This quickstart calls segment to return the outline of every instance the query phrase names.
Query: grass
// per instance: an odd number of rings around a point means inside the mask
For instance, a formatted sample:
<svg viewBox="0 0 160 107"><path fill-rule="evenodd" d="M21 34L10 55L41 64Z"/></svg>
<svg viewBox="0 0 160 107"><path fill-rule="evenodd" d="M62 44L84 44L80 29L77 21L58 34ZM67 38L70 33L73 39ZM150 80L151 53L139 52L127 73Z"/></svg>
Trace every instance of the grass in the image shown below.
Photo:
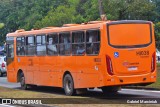
<svg viewBox="0 0 160 107"><path fill-rule="evenodd" d="M105 106L114 107L150 107L150 106L154 107L158 107L158 105L146 104L118 104L116 103L121 102L121 98L117 99L111 99L109 98L105 99L101 99L95 96L91 97L79 96L67 96L60 94L56 94L49 92L49 93L45 91L46 92L41 92L29 91L16 89L12 89L1 87L0 88L0 97L3 98L25 98L23 99L28 98L53 98L54 101L54 98L64 98L61 100L65 100L67 101L66 99L68 98L72 98L72 102L76 102L75 101L80 103L81 102L83 101L84 104L47 104L47 105L45 104L41 106L43 106L45 107L45 105L48 106L63 107L76 107L74 106L79 107L107 107ZM76 98L85 98L87 99L81 101L80 99L77 101ZM105 102L110 102L110 104L105 104ZM97 102L97 104L94 104L95 103ZM35 107L37 107L37 106L36 104ZM28 105L27 105L28 107L30 106ZM32 107L34 106L34 105L32 105ZM93 102L93 104L92 103L90 102ZM38 105L40 106L42 105Z"/></svg>
<svg viewBox="0 0 160 107"><path fill-rule="evenodd" d="M54 101L54 98L64 98L61 100L66 100L66 103L67 103L67 98L72 98L72 102L76 102L81 103L81 100L76 100L76 98L87 98L84 100L82 100L84 104L51 104L50 105L48 104L47 106L65 107L83 107L81 106L89 107L93 106L94 107L104 107L108 106L113 107L135 107L139 106L137 107L142 107L142 105L134 105L124 104L126 105L122 104L116 104L121 101L116 99L115 100L113 99L114 100L108 99L102 99L93 97L77 96L67 96L59 94L50 93L42 92L29 91L16 89L12 89L1 87L0 88L0 97L3 98L53 98ZM110 104L105 104L105 102L110 102ZM96 101L97 103L98 104L94 104ZM92 103L90 102L93 102L93 104Z"/></svg>
<svg viewBox="0 0 160 107"><path fill-rule="evenodd" d="M160 63L157 63L157 67L160 67Z"/></svg>
<svg viewBox="0 0 160 107"><path fill-rule="evenodd" d="M35 107L42 106L40 107L45 106L43 107L47 106L46 107L50 106L61 107L76 107L74 106L79 107L107 107L105 106L114 107L148 107L152 106L154 107L158 107L158 105L154 105L150 104L149 105L145 104L116 104L122 100L118 99L101 99L94 97L75 96L65 96L65 95L49 93L41 92L28 91L15 89L11 89L2 87L0 87L0 97L3 98L25 98L23 99L28 98L53 98L54 101L54 98L64 98L61 100L65 100L68 101L65 99L70 98L74 99L73 100L72 102L76 101L77 102L83 102L80 100L74 100L77 98L86 98L88 99L83 100L85 104L49 104L45 105L47 104L39 105L35 105ZM110 102L110 104L105 104L105 102ZM98 104L94 104L96 101L97 103ZM29 105L27 105L27 107L31 106ZM90 102L93 102L93 104L92 103ZM33 104L32 107L34 106Z"/></svg>
<svg viewBox="0 0 160 107"><path fill-rule="evenodd" d="M156 88L160 89L160 63L157 63L157 81L156 82L152 84L147 86L147 87L152 88Z"/></svg>

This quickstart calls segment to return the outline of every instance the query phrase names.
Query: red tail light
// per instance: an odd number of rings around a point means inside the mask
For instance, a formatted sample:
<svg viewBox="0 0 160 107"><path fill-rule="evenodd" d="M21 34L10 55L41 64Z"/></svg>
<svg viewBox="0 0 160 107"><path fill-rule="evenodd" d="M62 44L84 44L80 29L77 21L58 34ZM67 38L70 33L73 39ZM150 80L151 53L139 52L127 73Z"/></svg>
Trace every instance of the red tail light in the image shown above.
<svg viewBox="0 0 160 107"><path fill-rule="evenodd" d="M5 65L3 62L1 66L2 68L6 66Z"/></svg>
<svg viewBox="0 0 160 107"><path fill-rule="evenodd" d="M114 75L113 70L111 59L109 56L106 56L107 69L107 70L110 75Z"/></svg>
<svg viewBox="0 0 160 107"><path fill-rule="evenodd" d="M151 72L154 72L155 70L155 65L156 67L155 63L156 65L156 59L155 61L156 57L156 53L154 52L152 56L151 65Z"/></svg>

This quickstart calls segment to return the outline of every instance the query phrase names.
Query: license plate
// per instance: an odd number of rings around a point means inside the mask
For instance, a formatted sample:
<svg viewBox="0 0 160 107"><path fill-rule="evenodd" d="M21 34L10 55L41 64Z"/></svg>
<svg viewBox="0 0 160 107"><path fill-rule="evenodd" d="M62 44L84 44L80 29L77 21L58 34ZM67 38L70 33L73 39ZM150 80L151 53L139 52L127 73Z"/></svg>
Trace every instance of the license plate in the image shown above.
<svg viewBox="0 0 160 107"><path fill-rule="evenodd" d="M139 69L136 67L130 67L129 66L128 71L135 71Z"/></svg>

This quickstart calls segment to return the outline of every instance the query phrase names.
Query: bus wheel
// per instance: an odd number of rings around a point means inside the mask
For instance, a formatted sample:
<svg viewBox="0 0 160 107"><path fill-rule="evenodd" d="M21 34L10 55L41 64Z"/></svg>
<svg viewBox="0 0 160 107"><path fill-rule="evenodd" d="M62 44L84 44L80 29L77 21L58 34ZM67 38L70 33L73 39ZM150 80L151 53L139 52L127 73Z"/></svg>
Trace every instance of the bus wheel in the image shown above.
<svg viewBox="0 0 160 107"><path fill-rule="evenodd" d="M107 87L102 87L102 90L104 94L115 94L122 88L119 86L109 86Z"/></svg>
<svg viewBox="0 0 160 107"><path fill-rule="evenodd" d="M71 96L75 94L74 83L72 76L70 74L66 74L63 80L63 85L65 93L67 96Z"/></svg>
<svg viewBox="0 0 160 107"><path fill-rule="evenodd" d="M20 76L20 81L21 89L26 90L27 88L27 84L25 82L25 78L23 73L21 73Z"/></svg>

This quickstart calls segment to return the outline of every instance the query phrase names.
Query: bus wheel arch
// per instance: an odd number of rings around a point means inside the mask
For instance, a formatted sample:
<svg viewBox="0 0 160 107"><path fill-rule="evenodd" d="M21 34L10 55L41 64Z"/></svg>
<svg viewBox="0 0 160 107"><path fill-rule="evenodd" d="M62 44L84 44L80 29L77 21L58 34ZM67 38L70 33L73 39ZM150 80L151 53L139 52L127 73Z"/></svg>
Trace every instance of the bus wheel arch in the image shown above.
<svg viewBox="0 0 160 107"><path fill-rule="evenodd" d="M70 72L71 71L65 71L63 75L63 80L65 76L66 75L68 74L72 76Z"/></svg>
<svg viewBox="0 0 160 107"><path fill-rule="evenodd" d="M24 72L20 69L21 70L18 70L17 78L17 82L20 82L21 88L21 89L26 90L28 87L28 85L26 84Z"/></svg>
<svg viewBox="0 0 160 107"><path fill-rule="evenodd" d="M75 95L76 91L74 87L74 81L73 77L69 71L66 71L63 76L63 87L66 95L69 96Z"/></svg>
<svg viewBox="0 0 160 107"><path fill-rule="evenodd" d="M20 69L19 68L17 75L17 82L20 82L21 74L23 73L24 74L22 70Z"/></svg>

